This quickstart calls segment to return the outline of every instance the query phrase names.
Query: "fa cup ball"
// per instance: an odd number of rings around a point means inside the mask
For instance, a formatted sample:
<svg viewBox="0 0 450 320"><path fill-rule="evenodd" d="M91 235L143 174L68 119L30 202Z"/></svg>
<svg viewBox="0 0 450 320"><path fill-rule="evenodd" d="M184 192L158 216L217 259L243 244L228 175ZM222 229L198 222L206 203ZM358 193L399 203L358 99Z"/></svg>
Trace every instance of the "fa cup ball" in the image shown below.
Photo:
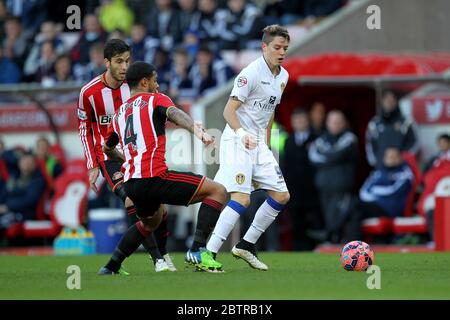
<svg viewBox="0 0 450 320"><path fill-rule="evenodd" d="M369 266L373 264L374 260L374 253L368 244L362 241L351 241L344 246L341 252L340 257L340 262L344 269L348 271L366 271Z"/></svg>

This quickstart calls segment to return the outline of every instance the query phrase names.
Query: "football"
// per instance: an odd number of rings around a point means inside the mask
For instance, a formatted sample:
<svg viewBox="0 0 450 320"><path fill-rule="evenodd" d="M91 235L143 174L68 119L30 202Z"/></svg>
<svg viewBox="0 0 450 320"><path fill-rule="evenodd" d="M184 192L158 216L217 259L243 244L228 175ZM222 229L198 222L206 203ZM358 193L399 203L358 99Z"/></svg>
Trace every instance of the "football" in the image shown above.
<svg viewBox="0 0 450 320"><path fill-rule="evenodd" d="M351 241L344 246L341 252L340 258L340 262L344 269L348 271L366 271L369 266L373 264L374 260L374 253L368 244L362 241Z"/></svg>

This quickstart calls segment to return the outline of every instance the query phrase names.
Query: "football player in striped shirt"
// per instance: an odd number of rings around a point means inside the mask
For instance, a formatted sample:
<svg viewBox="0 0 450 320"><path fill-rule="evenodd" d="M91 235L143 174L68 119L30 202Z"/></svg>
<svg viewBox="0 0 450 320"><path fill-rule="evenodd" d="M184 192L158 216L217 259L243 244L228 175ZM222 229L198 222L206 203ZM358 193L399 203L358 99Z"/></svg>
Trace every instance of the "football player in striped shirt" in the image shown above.
<svg viewBox="0 0 450 320"><path fill-rule="evenodd" d="M88 169L90 186L93 190L97 191L95 183L101 171L113 192L124 202L128 215L129 224L136 224L138 220L135 215L136 210L132 202L127 196L123 187L123 175L121 171L121 163L108 158L102 150L111 117L122 104L130 98L130 90L125 78L130 59L131 48L123 41L118 39L111 39L104 46L104 58L107 71L93 79L81 89L77 111L79 126L79 135L82 143ZM157 272L170 270L175 271L175 267L165 248L168 234L167 227L167 214L165 214L164 221L157 231L142 242L143 246L151 255ZM123 275L128 273L121 267L118 271ZM151 90L158 90L157 85Z"/></svg>
<svg viewBox="0 0 450 320"><path fill-rule="evenodd" d="M168 120L191 132L207 146L214 144L214 139L199 125L195 124L190 116L175 106L171 99L163 94L153 92L152 88L156 82L157 75L153 66L144 62L136 62L131 64L127 72L127 80L131 90L132 97L120 107L112 119L110 127L110 134L103 149L108 156L119 159L123 162L124 180L125 191L135 204L136 214L140 218L140 223L129 227L140 231L141 238L144 238L157 227L161 220L161 212L157 210L161 203L187 206L195 203L202 202L199 210L195 235L191 251L198 253L196 266L203 271L214 272L220 272L222 267L220 263L214 260L213 254L205 249L207 239L220 214L226 199L226 190L221 184L195 173L174 171L168 169L165 159L166 146L165 125ZM142 239L130 239L126 246L119 246L114 254L121 257L121 260L112 260L104 267L110 270L117 270L124 259L130 255L137 247ZM122 152L118 151L115 146L120 143Z"/></svg>

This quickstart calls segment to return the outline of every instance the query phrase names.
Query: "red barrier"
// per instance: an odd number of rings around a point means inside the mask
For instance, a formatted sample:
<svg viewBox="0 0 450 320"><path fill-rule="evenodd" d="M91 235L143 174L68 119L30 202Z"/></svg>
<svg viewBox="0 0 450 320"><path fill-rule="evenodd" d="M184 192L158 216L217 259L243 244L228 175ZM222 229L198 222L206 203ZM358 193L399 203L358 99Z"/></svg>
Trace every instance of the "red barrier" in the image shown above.
<svg viewBox="0 0 450 320"><path fill-rule="evenodd" d="M450 197L436 197L436 204L434 216L434 227L435 249L437 251L445 251L450 252Z"/></svg>

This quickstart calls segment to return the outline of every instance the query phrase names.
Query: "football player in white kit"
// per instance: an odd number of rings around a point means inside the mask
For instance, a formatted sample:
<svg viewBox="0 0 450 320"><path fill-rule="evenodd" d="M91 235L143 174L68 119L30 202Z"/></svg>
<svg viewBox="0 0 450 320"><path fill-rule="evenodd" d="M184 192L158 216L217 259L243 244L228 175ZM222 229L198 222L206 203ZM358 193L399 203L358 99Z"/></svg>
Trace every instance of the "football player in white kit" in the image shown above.
<svg viewBox="0 0 450 320"><path fill-rule="evenodd" d="M261 270L268 270L267 265L260 261L256 255L255 244L262 234L274 220L289 200L290 195L278 164L269 147L270 135L276 106L280 103L282 93L287 84L289 74L280 64L285 60L290 38L287 30L279 25L271 25L263 28L262 47L263 55L243 69L235 79L234 86L229 99L225 107L223 115L227 123L221 138L220 151L220 167L214 180L224 185L230 194L231 199L221 214L206 248L215 255L234 227L239 218L246 210L250 202L250 193L256 189L263 189L267 191L267 199L258 209L251 225L241 241L232 248L232 254L236 257L244 259L251 267Z"/></svg>

